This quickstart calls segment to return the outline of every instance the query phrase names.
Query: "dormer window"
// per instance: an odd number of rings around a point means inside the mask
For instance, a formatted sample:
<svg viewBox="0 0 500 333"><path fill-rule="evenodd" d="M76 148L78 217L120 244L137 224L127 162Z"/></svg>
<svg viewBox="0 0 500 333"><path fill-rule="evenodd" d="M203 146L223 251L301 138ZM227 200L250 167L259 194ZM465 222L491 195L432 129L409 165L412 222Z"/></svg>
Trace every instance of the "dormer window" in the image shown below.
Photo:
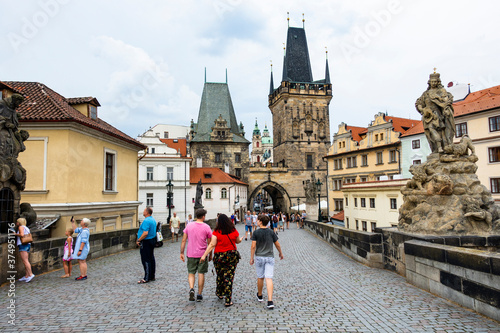
<svg viewBox="0 0 500 333"><path fill-rule="evenodd" d="M97 120L97 107L93 105L90 104L89 106L89 110L90 118L93 120Z"/></svg>
<svg viewBox="0 0 500 333"><path fill-rule="evenodd" d="M207 179L211 179L212 178L212 174L208 173L204 174L204 177Z"/></svg>

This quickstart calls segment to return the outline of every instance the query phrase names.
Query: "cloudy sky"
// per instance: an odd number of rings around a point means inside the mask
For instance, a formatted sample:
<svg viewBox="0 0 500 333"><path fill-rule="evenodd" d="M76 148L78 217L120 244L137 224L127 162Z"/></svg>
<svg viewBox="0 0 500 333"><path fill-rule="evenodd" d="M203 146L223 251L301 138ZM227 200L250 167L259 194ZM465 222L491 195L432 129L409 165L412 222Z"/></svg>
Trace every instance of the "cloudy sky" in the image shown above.
<svg viewBox="0 0 500 333"><path fill-rule="evenodd" d="M207 67L207 82L224 82L227 67L229 87L238 120L243 122L249 140L256 116L262 129L264 123L272 124L267 97L269 89L270 61L274 64L275 84L281 79L283 51L287 28L286 12L290 12L290 26L302 26L302 13L305 13L305 24L314 79L324 79L325 47L328 48L330 70L333 87L333 97L330 107L331 135L336 132L341 122L357 126L367 126L377 112L386 112L390 115L420 119L413 103L425 89L429 74L436 67L445 85L450 81L463 85L470 83L472 92L500 84L500 68L498 61L500 50L499 19L500 5L499 1L371 0L280 1L206 0L163 1L101 0L41 0L37 1L2 1L0 25L3 33L0 39L0 80L42 82L66 97L95 96L101 103L99 117L134 137L158 123L189 125L191 118L196 121L204 82L204 68Z"/></svg>

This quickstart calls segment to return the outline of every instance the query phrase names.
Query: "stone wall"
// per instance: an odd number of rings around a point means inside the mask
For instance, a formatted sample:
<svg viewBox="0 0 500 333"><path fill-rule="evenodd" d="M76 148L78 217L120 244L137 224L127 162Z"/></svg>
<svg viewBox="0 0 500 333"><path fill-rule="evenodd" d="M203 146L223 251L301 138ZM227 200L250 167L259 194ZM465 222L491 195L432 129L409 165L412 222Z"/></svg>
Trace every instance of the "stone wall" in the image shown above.
<svg viewBox="0 0 500 333"><path fill-rule="evenodd" d="M407 281L420 288L474 310L496 320L500 321L500 253L431 243L418 240L405 241L404 247Z"/></svg>
<svg viewBox="0 0 500 333"><path fill-rule="evenodd" d="M328 242L334 247L352 258L368 266L376 268L384 268L383 257L383 250L381 234L352 230L319 222L305 221L305 227Z"/></svg>
<svg viewBox="0 0 500 333"><path fill-rule="evenodd" d="M62 260L65 237L59 238L46 238L49 234L49 230L41 230L37 231L33 231L34 242L32 243L29 260L32 266L33 273L36 275L58 269L62 268ZM127 250L136 248L136 241L138 228L127 229L103 232L91 233L90 240L90 252L88 258L90 260ZM3 234L0 238L0 268L0 284L7 282L9 276L8 272L12 271L16 272L16 279L24 276L25 270L20 257L16 246L14 251L9 252L8 236ZM162 225L162 233L165 241L171 238L171 232L167 225ZM7 269L10 262L15 257L15 269ZM73 260L72 265L78 265L77 260ZM184 228L184 224L181 224L181 232Z"/></svg>

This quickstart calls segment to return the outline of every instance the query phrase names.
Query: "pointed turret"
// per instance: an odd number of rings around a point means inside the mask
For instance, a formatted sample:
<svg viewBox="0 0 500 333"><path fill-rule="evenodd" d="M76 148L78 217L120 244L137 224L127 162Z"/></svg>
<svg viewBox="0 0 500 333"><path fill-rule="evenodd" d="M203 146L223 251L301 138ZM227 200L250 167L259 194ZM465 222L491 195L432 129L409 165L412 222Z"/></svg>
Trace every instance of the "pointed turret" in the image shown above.
<svg viewBox="0 0 500 333"><path fill-rule="evenodd" d="M283 81L300 82L313 82L313 79L308 49L306 36L304 28L289 27L288 31L286 47L286 51L283 68Z"/></svg>
<svg viewBox="0 0 500 333"><path fill-rule="evenodd" d="M253 131L253 135L260 135L260 130L258 126L257 119L256 117L255 126Z"/></svg>
<svg viewBox="0 0 500 333"><path fill-rule="evenodd" d="M271 70L270 85L270 89L269 94L271 95L274 91L273 73L272 68L272 64L271 66Z"/></svg>
<svg viewBox="0 0 500 333"><path fill-rule="evenodd" d="M326 84L330 84L331 83L330 80L329 66L328 61L328 54L327 52L326 60L325 77L325 82Z"/></svg>

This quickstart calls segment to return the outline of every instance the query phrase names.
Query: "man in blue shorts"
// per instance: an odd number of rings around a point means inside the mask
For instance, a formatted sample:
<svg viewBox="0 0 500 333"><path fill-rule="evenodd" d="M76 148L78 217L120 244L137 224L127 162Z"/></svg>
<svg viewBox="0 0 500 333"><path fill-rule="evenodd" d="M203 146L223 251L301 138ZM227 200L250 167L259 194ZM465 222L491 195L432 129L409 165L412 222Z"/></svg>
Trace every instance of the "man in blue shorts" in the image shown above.
<svg viewBox="0 0 500 333"><path fill-rule="evenodd" d="M247 233L251 234L250 235L250 239L252 236L252 216L250 211L247 211L247 212L244 218L245 218L245 240L247 240Z"/></svg>

